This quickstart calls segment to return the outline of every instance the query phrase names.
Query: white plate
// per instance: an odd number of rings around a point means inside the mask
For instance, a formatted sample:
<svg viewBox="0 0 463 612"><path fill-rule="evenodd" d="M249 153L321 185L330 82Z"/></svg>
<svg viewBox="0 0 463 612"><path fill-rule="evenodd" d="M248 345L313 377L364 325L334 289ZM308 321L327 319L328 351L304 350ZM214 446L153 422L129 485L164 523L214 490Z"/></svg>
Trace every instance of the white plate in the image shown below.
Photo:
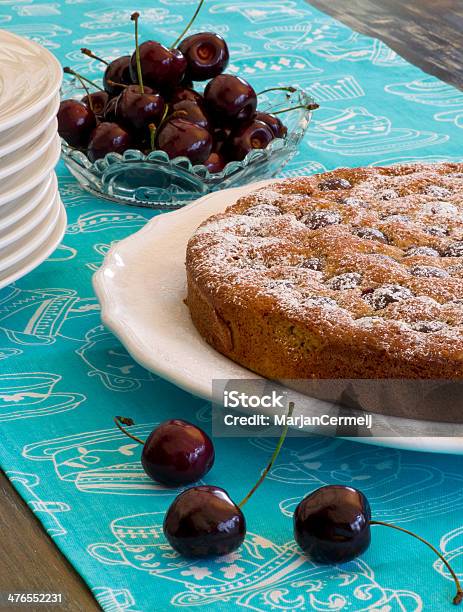
<svg viewBox="0 0 463 612"><path fill-rule="evenodd" d="M47 241L40 246L23 260L7 270L0 272L0 289L10 284L23 277L41 264L46 259L47 259L60 244L66 229L67 223L66 212L64 206L60 203L60 209L57 221L55 226Z"/></svg>
<svg viewBox="0 0 463 612"><path fill-rule="evenodd" d="M258 376L218 353L203 340L192 324L188 309L183 302L186 294L185 253L187 242L198 225L209 216L222 211L243 195L270 180L241 188L231 189L208 195L180 210L155 217L140 231L120 242L110 250L101 268L94 276L94 287L101 304L103 321L119 338L136 361L143 366L193 394L210 400L213 379L256 379ZM446 437L436 438L392 438L355 438L359 442L365 442L409 449L439 452L463 453L463 439ZM304 398L305 406L309 402L319 405L319 401Z"/></svg>
<svg viewBox="0 0 463 612"><path fill-rule="evenodd" d="M52 233L59 217L61 202L59 196L55 194L55 198L47 214L38 225L31 230L28 234L0 249L0 273L7 269L16 265L25 259L47 241L49 237Z"/></svg>
<svg viewBox="0 0 463 612"><path fill-rule="evenodd" d="M33 210L14 224L9 226L8 228L0 232L0 251L11 244L26 236L30 235L33 229L35 228L44 220L51 210L55 202L58 189L56 176L51 183L49 188ZM1 258L0 263L1 266Z"/></svg>
<svg viewBox="0 0 463 612"><path fill-rule="evenodd" d="M42 109L52 100L59 90L62 77L62 70L58 61L49 51L32 41L18 36L6 31L0 30L0 132L8 129L23 122Z"/></svg>
<svg viewBox="0 0 463 612"><path fill-rule="evenodd" d="M46 178L56 165L59 159L61 150L61 141L57 134L53 141L42 157L34 161L26 168L9 176L0 182L0 206L20 198L24 194L28 193ZM0 207L0 216L2 212Z"/></svg>
<svg viewBox="0 0 463 612"><path fill-rule="evenodd" d="M8 203L0 208L0 232L3 232L12 225L18 222L34 209L43 198L46 192L52 188L52 183L57 180L54 172L51 172L45 179L30 191L19 198Z"/></svg>
<svg viewBox="0 0 463 612"><path fill-rule="evenodd" d="M0 159L0 181L11 175L25 169L36 160L42 157L46 150L50 147L57 136L57 119L55 118L41 134L21 148L16 150Z"/></svg>
<svg viewBox="0 0 463 612"><path fill-rule="evenodd" d="M0 158L17 150L36 138L46 129L51 122L56 117L60 102L60 97L58 93L46 107L19 125L13 127L0 133Z"/></svg>

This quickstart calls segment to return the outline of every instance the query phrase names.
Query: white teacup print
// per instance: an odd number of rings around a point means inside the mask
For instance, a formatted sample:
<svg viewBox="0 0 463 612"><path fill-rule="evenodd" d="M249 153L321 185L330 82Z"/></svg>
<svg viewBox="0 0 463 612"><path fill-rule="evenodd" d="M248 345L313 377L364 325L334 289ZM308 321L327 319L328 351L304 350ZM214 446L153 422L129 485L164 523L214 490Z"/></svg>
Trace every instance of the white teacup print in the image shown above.
<svg viewBox="0 0 463 612"><path fill-rule="evenodd" d="M13 406L17 407L32 406L45 400L50 396L56 383L61 379L60 375L47 373L26 373L24 374L8 374L0 375L0 411L4 409L8 410Z"/></svg>
<svg viewBox="0 0 463 612"><path fill-rule="evenodd" d="M59 393L54 390L55 385L63 378L58 374L43 372L28 373L8 374L0 375L0 422L31 418L62 412L74 409L86 399L84 395L77 393Z"/></svg>

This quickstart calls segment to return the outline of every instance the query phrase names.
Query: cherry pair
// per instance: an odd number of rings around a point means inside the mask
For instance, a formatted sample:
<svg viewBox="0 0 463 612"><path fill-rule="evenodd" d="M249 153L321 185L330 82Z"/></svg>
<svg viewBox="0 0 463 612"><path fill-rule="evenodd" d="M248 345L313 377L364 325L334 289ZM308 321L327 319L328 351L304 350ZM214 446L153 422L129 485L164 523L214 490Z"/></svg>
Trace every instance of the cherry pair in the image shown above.
<svg viewBox="0 0 463 612"><path fill-rule="evenodd" d="M254 486L239 504L235 504L225 490L219 487L207 485L191 487L177 496L167 511L164 522L164 533L167 539L175 550L186 557L204 557L228 554L240 547L246 535L246 521L241 509L261 484L275 461L282 446L288 430L285 426L275 450L267 466ZM208 435L200 428L188 422L178 419L168 420L154 429L145 441L131 434L124 426L133 425L133 420L123 417L115 417L115 423L123 433L143 445L141 460L145 472L156 481L169 486L176 486L189 484L198 480L208 473L214 463L215 455L213 444ZM294 405L290 402L288 416L292 414Z"/></svg>

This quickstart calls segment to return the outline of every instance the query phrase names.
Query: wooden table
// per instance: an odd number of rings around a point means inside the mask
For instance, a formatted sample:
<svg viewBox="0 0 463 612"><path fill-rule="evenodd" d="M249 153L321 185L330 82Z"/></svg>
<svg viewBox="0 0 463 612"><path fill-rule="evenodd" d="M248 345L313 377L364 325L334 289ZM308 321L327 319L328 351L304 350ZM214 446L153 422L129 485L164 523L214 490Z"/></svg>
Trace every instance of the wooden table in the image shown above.
<svg viewBox="0 0 463 612"><path fill-rule="evenodd" d="M400 0L310 0L310 4L333 16L352 28L368 35L380 38L398 53L424 70L456 86L463 87L463 0L410 0L406 3ZM0 564L0 591L35 592L58 592L63 594L64 605L61 609L90 612L100 609L80 578L54 545L26 505L14 490L4 475L0 473L0 515L1 537ZM28 607L27 610L57 610L56 606L38 608Z"/></svg>
<svg viewBox="0 0 463 612"><path fill-rule="evenodd" d="M463 0L308 0L308 3L341 21L353 29L382 40L400 55L425 71L457 87L463 88Z"/></svg>

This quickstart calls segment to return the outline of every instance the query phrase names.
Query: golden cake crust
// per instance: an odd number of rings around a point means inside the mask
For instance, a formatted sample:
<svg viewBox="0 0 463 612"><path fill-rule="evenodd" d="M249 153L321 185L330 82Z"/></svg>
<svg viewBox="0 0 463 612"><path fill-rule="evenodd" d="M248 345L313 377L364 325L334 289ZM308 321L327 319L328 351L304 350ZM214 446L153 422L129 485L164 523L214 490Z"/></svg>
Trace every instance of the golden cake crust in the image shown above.
<svg viewBox="0 0 463 612"><path fill-rule="evenodd" d="M274 183L242 198L223 213L208 218L197 230L188 243L186 261L188 288L187 302L193 322L206 341L229 358L262 375L276 379L339 378L416 378L439 379L463 378L463 164L442 164L346 169Z"/></svg>

